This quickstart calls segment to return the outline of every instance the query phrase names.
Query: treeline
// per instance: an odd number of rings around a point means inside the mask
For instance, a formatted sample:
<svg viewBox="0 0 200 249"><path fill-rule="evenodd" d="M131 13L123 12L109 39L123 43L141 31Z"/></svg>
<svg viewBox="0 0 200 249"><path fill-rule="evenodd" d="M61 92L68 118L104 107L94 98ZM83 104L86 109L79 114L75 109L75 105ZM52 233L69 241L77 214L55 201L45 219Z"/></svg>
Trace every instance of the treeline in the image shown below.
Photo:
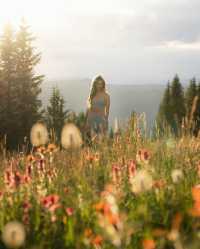
<svg viewBox="0 0 200 249"><path fill-rule="evenodd" d="M35 122L44 122L47 126L54 141L60 142L61 130L65 122L72 121L83 131L85 122L85 116L84 112L77 114L65 108L65 102L58 88L54 87L46 110L42 107L42 103L39 97L41 90L41 85L44 79L44 75L37 74L35 69L41 59L41 53L37 53L36 49L33 45L34 37L29 31L29 28L23 19L20 25L18 31L14 31L11 25L6 26L0 39L0 145L6 146L9 149L15 149L20 145L29 140L30 129ZM156 120L156 125L160 135L166 134L167 129L173 134L178 135L182 132L189 132L194 135L197 135L200 128L200 85L195 78L191 79L188 87L185 92L177 74L174 79L168 83L161 102Z"/></svg>
<svg viewBox="0 0 200 249"><path fill-rule="evenodd" d="M184 89L181 83L178 75L175 75L172 81L167 84L159 109L158 114L156 119L157 127L161 135L166 133L167 128L170 133L177 135L181 135L184 133L188 133L197 136L200 128L200 82L197 83L197 81L195 77L190 80L188 87L184 91Z"/></svg>
<svg viewBox="0 0 200 249"><path fill-rule="evenodd" d="M41 53L37 53L36 49L33 45L34 37L30 32L28 26L23 19L16 33L10 24L6 25L0 40L0 146L4 146L10 149L16 149L29 139L30 129L35 122L45 122L55 139L58 140L60 135L61 129L67 118L71 119L80 126L84 124L84 112L77 115L75 113L71 114L70 110L65 110L65 102L59 91L56 87L52 89L52 95L50 99L49 104L46 109L42 108L42 103L39 97L41 90L41 85L44 79L44 75L40 75L35 72L35 69L41 59Z"/></svg>

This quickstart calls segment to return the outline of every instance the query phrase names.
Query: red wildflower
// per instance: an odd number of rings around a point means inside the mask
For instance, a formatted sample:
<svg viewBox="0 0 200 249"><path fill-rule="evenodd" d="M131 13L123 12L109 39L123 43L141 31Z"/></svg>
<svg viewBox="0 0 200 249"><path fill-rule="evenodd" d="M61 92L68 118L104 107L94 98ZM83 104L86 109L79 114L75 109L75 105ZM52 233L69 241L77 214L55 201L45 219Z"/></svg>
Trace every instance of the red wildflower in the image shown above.
<svg viewBox="0 0 200 249"><path fill-rule="evenodd" d="M141 162L148 163L150 159L150 152L146 149L141 149L137 152L136 156L136 160L141 163Z"/></svg>
<svg viewBox="0 0 200 249"><path fill-rule="evenodd" d="M60 197L58 195L54 194L53 194L51 195L50 195L46 197L42 198L41 202L43 206L49 210L50 212L54 212L55 210L61 206L59 202Z"/></svg>
<svg viewBox="0 0 200 249"><path fill-rule="evenodd" d="M14 174L14 183L17 188L23 181L23 178L18 171L15 171Z"/></svg>
<svg viewBox="0 0 200 249"><path fill-rule="evenodd" d="M66 208L65 210L68 216L72 216L74 212L74 209L70 207Z"/></svg>
<svg viewBox="0 0 200 249"><path fill-rule="evenodd" d="M121 169L119 164L113 164L112 167L112 180L114 184L116 184L120 183L121 179Z"/></svg>
<svg viewBox="0 0 200 249"><path fill-rule="evenodd" d="M136 172L136 164L135 160L130 160L128 164L128 169L129 179L135 176Z"/></svg>
<svg viewBox="0 0 200 249"><path fill-rule="evenodd" d="M156 188L161 188L165 186L166 185L166 181L162 179L154 181L153 186Z"/></svg>
<svg viewBox="0 0 200 249"><path fill-rule="evenodd" d="M30 163L28 166L27 164L26 171L26 175L30 176L32 173L32 165Z"/></svg>
<svg viewBox="0 0 200 249"><path fill-rule="evenodd" d="M34 156L30 154L30 155L27 156L26 161L30 163L34 162L35 161L35 157Z"/></svg>

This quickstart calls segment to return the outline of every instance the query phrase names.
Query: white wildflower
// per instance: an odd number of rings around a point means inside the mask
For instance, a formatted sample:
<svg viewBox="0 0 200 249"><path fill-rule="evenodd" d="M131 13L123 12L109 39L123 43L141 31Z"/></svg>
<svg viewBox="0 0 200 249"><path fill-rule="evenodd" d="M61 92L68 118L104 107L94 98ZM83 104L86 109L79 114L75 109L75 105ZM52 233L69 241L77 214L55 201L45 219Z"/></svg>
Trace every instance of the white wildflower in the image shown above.
<svg viewBox="0 0 200 249"><path fill-rule="evenodd" d="M171 174L172 179L173 183L177 183L178 182L183 178L183 174L182 170L178 169L174 169Z"/></svg>
<svg viewBox="0 0 200 249"><path fill-rule="evenodd" d="M130 180L132 192L136 194L146 191L150 190L152 188L153 184L153 180L151 175L145 170L141 170L136 173L135 177L134 177Z"/></svg>
<svg viewBox="0 0 200 249"><path fill-rule="evenodd" d="M68 123L63 127L61 137L61 142L62 146L66 149L71 148L76 148L81 147L82 143L83 143L81 133L79 129L72 123Z"/></svg>
<svg viewBox="0 0 200 249"><path fill-rule="evenodd" d="M12 222L7 223L3 229L2 234L2 239L6 246L10 248L16 248L20 247L24 244L25 240L25 235L26 237L24 226L20 223L16 221L12 221Z"/></svg>
<svg viewBox="0 0 200 249"><path fill-rule="evenodd" d="M30 137L32 145L37 147L38 146L45 145L48 141L48 133L47 129L45 125L41 123L37 123L34 125L33 126L31 130Z"/></svg>

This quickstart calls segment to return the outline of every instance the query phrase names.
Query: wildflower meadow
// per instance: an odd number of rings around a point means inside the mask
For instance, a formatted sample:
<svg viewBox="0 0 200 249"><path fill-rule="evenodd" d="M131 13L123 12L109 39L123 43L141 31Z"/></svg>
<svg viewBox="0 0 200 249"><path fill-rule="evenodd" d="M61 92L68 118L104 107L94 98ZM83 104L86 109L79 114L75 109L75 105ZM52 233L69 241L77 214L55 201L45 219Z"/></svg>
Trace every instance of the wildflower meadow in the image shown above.
<svg viewBox="0 0 200 249"><path fill-rule="evenodd" d="M131 120L121 132L115 131L113 137L104 137L89 144L85 143L81 133L75 125L69 124L63 127L61 144L56 144L51 140L44 125L37 124L32 128L31 135L32 148L28 151L21 151L13 153L2 150L0 158L1 169L0 206L0 229L1 233L0 248L53 249L80 249L84 248L107 249L200 249L200 137L194 137L188 134L183 134L177 138L171 135L148 137L135 120Z"/></svg>

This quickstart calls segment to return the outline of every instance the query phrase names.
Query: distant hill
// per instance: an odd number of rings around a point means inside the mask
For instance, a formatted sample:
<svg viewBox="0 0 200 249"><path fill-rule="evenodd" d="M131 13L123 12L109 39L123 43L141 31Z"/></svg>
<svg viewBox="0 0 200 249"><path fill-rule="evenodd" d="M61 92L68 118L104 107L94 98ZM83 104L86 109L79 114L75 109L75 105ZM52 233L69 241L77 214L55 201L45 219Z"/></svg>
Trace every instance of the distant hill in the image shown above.
<svg viewBox="0 0 200 249"><path fill-rule="evenodd" d="M117 117L121 123L126 122L130 115L131 111L135 110L138 113L146 112L147 124L150 128L152 126L165 88L165 85L151 84L147 84L145 85L107 85L107 91L109 92L111 101L109 120L109 124L113 125L114 118ZM58 86L66 102L66 108L74 110L76 112L85 111L86 107L86 102L89 92L91 79L73 80L61 80L47 81L43 83L42 87L42 91L41 98L43 102L44 106L46 106L50 97L52 87L56 85Z"/></svg>

